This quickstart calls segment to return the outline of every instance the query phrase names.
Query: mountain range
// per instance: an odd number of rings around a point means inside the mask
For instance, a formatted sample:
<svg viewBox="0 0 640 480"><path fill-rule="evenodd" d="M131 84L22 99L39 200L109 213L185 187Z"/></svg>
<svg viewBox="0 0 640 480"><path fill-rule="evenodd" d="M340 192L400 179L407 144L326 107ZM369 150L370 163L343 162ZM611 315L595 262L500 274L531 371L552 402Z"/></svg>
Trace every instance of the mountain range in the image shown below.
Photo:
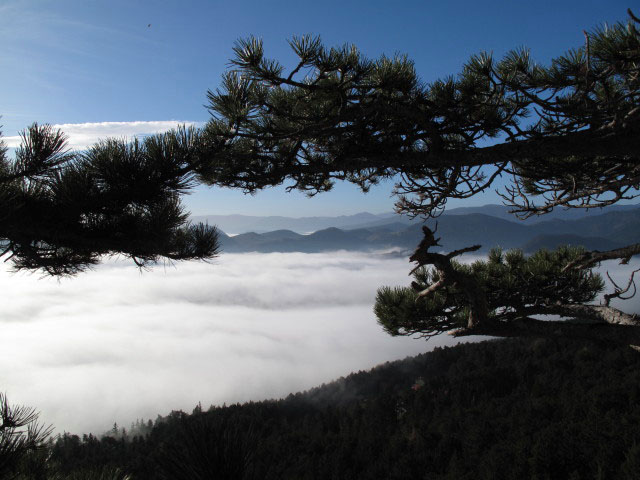
<svg viewBox="0 0 640 480"><path fill-rule="evenodd" d="M625 206L598 214L588 214L576 219L564 218L560 215L542 221L518 222L502 218L501 210L490 208L483 210L497 215L479 213L473 208L447 214L426 223L432 228L437 228L436 237L441 237L442 250L449 251L477 244L481 245L481 252L496 246L507 248L521 248L529 253L543 247L554 248L561 244L584 245L587 249L604 250L618 248L637 241L640 235L640 208L636 206ZM276 229L263 233L251 232L234 235L221 234L222 246L224 252L317 252L337 250L364 251L398 249L405 252L414 249L422 237L421 222L400 219L396 216L382 216L370 214L360 214L349 217L333 217L336 223L343 227L332 226L304 235L290 229ZM322 223L332 217L312 217ZM366 220L360 228L352 223L358 220ZM282 222L287 217L257 217L262 219L275 218Z"/></svg>
<svg viewBox="0 0 640 480"><path fill-rule="evenodd" d="M376 215L367 212L363 212L354 215L302 217L298 218L279 216L218 215L193 216L191 220L218 226L218 228L231 235L253 232L262 233L280 230L289 230L301 234L308 234L320 230L332 227L341 228L352 228L383 220L383 223L389 223L393 217L397 217L397 215L390 213Z"/></svg>
<svg viewBox="0 0 640 480"><path fill-rule="evenodd" d="M324 229L332 227L343 229L358 229L384 226L393 223L408 225L422 224L422 219L413 219L390 212L375 214L367 212L362 212L353 215L301 217L229 215L213 215L193 216L191 220L218 226L219 229L230 235L253 232L262 233L280 230L289 230L301 234L309 234ZM603 209L556 209L545 215L532 217L525 220L520 220L509 212L511 207L494 204L481 206L452 208L445 211L442 217L454 215L483 214L520 224L529 225L555 219L564 220L574 220L593 217L605 213L616 211L629 211L640 207L640 205L616 205Z"/></svg>

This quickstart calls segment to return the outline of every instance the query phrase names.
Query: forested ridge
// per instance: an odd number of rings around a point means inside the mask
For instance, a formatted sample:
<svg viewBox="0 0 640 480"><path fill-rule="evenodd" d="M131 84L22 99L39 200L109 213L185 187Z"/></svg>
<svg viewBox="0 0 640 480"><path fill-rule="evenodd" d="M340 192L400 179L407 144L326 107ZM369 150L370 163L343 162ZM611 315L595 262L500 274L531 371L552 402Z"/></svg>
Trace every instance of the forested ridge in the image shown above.
<svg viewBox="0 0 640 480"><path fill-rule="evenodd" d="M63 434L50 444L49 470L67 477L106 467L130 474L132 479L181 478L363 479L452 478L514 479L595 478L636 479L640 470L640 354L631 348L613 347L575 340L519 339L465 344L378 366L369 372L359 372L320 387L282 399L208 408L196 407L190 415L179 410L133 429L137 433L119 431L103 437Z"/></svg>

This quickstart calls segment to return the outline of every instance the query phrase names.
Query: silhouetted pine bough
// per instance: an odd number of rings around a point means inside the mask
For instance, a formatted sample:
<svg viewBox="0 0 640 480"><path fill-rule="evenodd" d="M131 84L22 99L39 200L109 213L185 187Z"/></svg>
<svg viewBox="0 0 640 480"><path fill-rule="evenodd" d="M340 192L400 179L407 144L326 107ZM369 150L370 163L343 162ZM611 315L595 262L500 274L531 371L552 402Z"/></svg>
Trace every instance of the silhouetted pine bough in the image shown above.
<svg viewBox="0 0 640 480"><path fill-rule="evenodd" d="M46 459L55 475L41 478L81 478L82 472L119 469L137 480L176 478L205 479L218 478L259 479L461 479L586 478L637 479L640 472L640 354L627 347L615 347L589 341L560 339L509 339L462 345L379 366L368 372L359 372L326 385L282 399L195 410L193 414L178 412L157 419L147 436L106 437L62 435L51 444Z"/></svg>
<svg viewBox="0 0 640 480"><path fill-rule="evenodd" d="M350 181L365 191L383 179L396 179L397 211L413 217L435 218L443 212L449 199L466 199L486 191L500 175L511 179L500 196L522 218L548 213L555 208L599 208L639 196L640 172L640 20L629 9L627 21L585 32L585 44L553 59L548 66L535 62L527 49L512 50L500 60L485 52L471 57L458 75L428 83L422 82L408 57L367 59L352 45L328 49L317 36L293 37L289 43L298 60L291 70L266 55L262 41L253 37L237 41L230 67L219 89L208 92L211 119L202 132L204 157L210 158L198 171L203 181L215 185L238 188L251 193L283 183L312 195L330 190L335 181ZM440 245L434 231L425 227L423 240L411 259L420 267L432 266L435 272L416 294L403 290L407 297L420 298L419 317L397 319L381 318L382 323L399 322L409 328L391 328L395 333L418 331L426 336L454 328L457 335L524 336L554 334L608 339L640 344L640 319L607 305L596 306L567 297L558 298L558 314L571 321L553 325L531 319L533 307L552 309L543 295L517 309L510 303L499 317L488 307L492 293L482 289L482 280L453 266L450 260L460 253L477 250L478 244L444 255L433 252ZM640 242L603 252L584 252L567 260L561 269L574 269L578 276L588 276L590 268L607 259L627 261L640 252ZM397 308L399 290L390 305L382 306L391 295L378 295L378 311ZM553 290L555 279L547 277L546 289ZM455 296L455 308L441 298ZM464 325L459 321L463 309L467 317ZM614 296L625 290L614 285Z"/></svg>
<svg viewBox="0 0 640 480"><path fill-rule="evenodd" d="M0 392L0 478L10 478L15 475L21 464L34 455L40 455L45 446L45 442L53 427L47 427L38 422L39 414L34 408L20 405L10 405L6 394Z"/></svg>
<svg viewBox="0 0 640 480"><path fill-rule="evenodd" d="M194 259L205 260L216 255L219 249L217 230L204 224L190 225L179 198L194 186L194 168L198 161L194 130L185 128L128 143L121 140L111 139L103 141L82 152L70 152L64 133L47 125L34 124L22 133L22 143L16 150L14 159L10 159L0 137L0 199L3 205L0 220L0 255L5 255L16 270L39 270L51 275L74 275L96 264L105 256L122 255L131 259L141 268L149 266L163 258L172 261Z"/></svg>
<svg viewBox="0 0 640 480"><path fill-rule="evenodd" d="M424 251L418 250L412 259L423 255L413 273L414 279L410 287L398 288L383 287L379 290L374 309L381 325L391 335L418 335L426 338L446 332L459 336L476 335L538 337L568 335L569 330L574 337L595 338L599 341L626 344L640 341L631 331L604 324L603 317L616 312L616 325L635 324L635 317L611 309L606 305L585 307L586 303L593 301L604 288L604 282L601 276L590 269L565 269L566 265L583 255L585 250L578 247L561 247L553 251L541 250L527 257L520 249L504 252L500 249L492 249L486 260L478 260L469 265L458 263L453 259L468 249L447 254L431 253L426 250L438 244L430 231L423 241ZM537 315L556 315L576 319L569 325L562 321L536 320L531 317ZM424 268L425 263L434 264L435 268Z"/></svg>

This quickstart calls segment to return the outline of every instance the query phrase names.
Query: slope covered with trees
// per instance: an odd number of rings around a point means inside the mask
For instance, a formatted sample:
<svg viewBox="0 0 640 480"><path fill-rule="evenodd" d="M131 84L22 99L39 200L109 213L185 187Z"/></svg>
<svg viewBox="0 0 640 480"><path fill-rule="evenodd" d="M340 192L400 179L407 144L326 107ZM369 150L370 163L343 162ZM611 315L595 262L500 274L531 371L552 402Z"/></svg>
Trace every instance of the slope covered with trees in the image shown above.
<svg viewBox="0 0 640 480"><path fill-rule="evenodd" d="M518 339L460 345L380 366L369 372L357 372L330 384L282 399L212 408L205 411L198 405L190 415L179 411L156 419L152 426L138 427L138 434L111 434L106 437L63 435L50 445L49 471L67 475L104 469L129 473L133 479L203 479L207 478L260 479L458 479L586 478L635 479L640 471L640 434L637 427L640 410L640 357L633 349L573 340L530 340Z"/></svg>

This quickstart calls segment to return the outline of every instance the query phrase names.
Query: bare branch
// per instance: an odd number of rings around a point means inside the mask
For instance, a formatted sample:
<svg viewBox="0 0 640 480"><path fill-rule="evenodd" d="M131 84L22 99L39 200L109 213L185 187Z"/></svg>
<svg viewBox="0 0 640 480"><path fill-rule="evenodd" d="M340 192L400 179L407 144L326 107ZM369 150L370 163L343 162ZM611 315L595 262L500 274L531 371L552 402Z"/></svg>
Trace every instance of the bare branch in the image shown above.
<svg viewBox="0 0 640 480"><path fill-rule="evenodd" d="M469 247L446 255L427 251L432 247L438 245L438 239L434 238L433 231L426 226L422 227L424 237L409 260L419 265L411 271L413 272L418 268L428 265L433 265L439 276L439 281L423 290L418 294L419 298L426 296L446 286L455 285L461 289L466 295L470 305L468 320L468 326L471 327L485 320L488 316L488 308L485 293L473 275L468 274L457 269L451 264L451 258L467 251L476 251L480 246ZM412 286L414 289L419 288L415 282Z"/></svg>
<svg viewBox="0 0 640 480"><path fill-rule="evenodd" d="M579 270L592 267L606 260L621 259L620 264L628 264L632 256L640 254L640 243L616 249L602 252L598 250L587 252L568 264L562 271L567 271L570 269L575 269Z"/></svg>
<svg viewBox="0 0 640 480"><path fill-rule="evenodd" d="M640 269L635 269L637 270L632 271L627 285L624 289L617 285L615 281L614 282L607 270L606 274L608 278L614 287L614 293L609 293L604 295L604 305L609 307L611 299L618 298L622 300L626 300L630 299L634 297L637 291L634 279L634 276ZM628 296L624 297L623 295L629 291L632 286L634 291Z"/></svg>

